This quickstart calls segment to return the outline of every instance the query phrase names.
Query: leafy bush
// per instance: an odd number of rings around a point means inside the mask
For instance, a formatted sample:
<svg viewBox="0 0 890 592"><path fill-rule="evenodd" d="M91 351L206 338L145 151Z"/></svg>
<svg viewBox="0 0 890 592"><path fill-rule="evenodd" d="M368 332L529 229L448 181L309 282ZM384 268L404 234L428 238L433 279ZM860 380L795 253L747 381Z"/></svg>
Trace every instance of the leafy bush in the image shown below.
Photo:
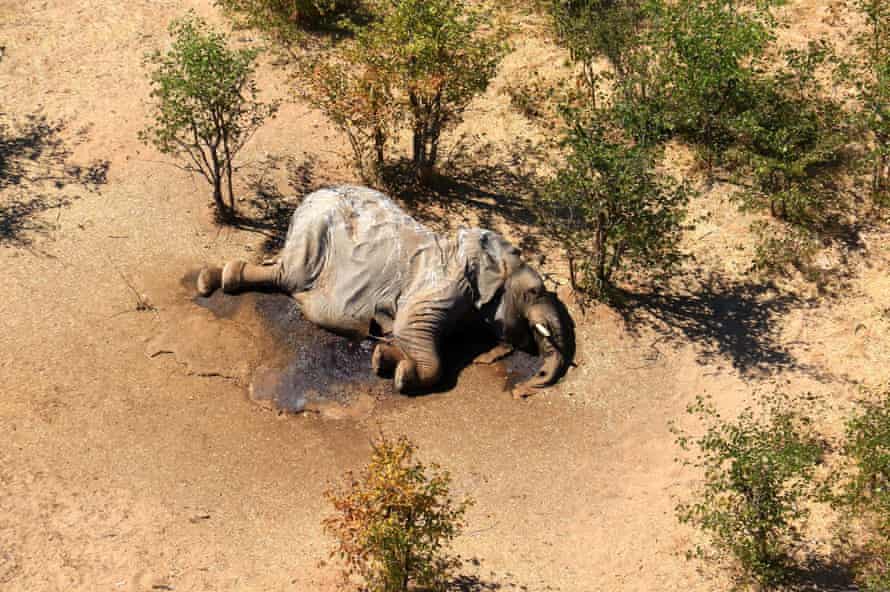
<svg viewBox="0 0 890 592"><path fill-rule="evenodd" d="M890 5L884 0L855 0L854 5L866 19L866 29L853 39L859 53L845 64L846 80L854 85L859 103L859 117L869 138L871 162L871 190L878 200L886 200L890 191Z"/></svg>
<svg viewBox="0 0 890 592"><path fill-rule="evenodd" d="M645 147L623 142L601 112L586 120L577 120L578 114L569 113L571 126L563 143L568 149L567 163L545 189L536 206L545 230L562 245L569 260L572 285L576 291L601 299L607 298L616 275L639 271L645 272L668 271L681 259L678 250L689 191L683 186L655 175L653 152Z"/></svg>
<svg viewBox="0 0 890 592"><path fill-rule="evenodd" d="M756 75L756 68L773 36L773 21L766 6L745 0L734 1L718 0L681 0L675 3L657 3L652 17L655 21L652 38L660 59L659 73L662 78L661 89L667 95L663 100L667 111L666 118L671 129L697 147L706 163L709 176L734 138L732 124L736 115L758 105L750 93L752 82Z"/></svg>
<svg viewBox="0 0 890 592"><path fill-rule="evenodd" d="M550 11L556 33L569 50L573 59L582 65L582 79L592 97L596 98L596 89L599 78L595 69L595 61L602 56L606 57L620 78L625 78L631 66L632 53L640 44L641 23L646 16L645 3L641 0L553 0L550 4Z"/></svg>
<svg viewBox="0 0 890 592"><path fill-rule="evenodd" d="M808 419L790 410L788 401L780 395L762 400L760 408L745 408L735 421L722 418L707 400L701 397L687 410L705 425L705 434L695 439L676 429L677 441L684 451L694 451L697 458L681 462L704 470L704 481L692 500L677 505L677 514L680 521L700 529L709 539L711 549L699 546L689 555L729 563L734 570L738 583L770 588L784 581L789 576L792 550L800 538L799 527L809 514L803 504L814 489L814 470L822 455L822 444L812 433Z"/></svg>
<svg viewBox="0 0 890 592"><path fill-rule="evenodd" d="M300 94L328 117L333 124L347 136L352 152L354 164L362 180L371 185L378 185L385 160L386 148L402 117L394 97L391 82L370 59L370 55L362 51L361 47L353 44L340 47L337 57L316 56L299 64Z"/></svg>
<svg viewBox="0 0 890 592"><path fill-rule="evenodd" d="M265 119L275 114L278 105L258 102L256 85L252 79L256 51L249 49L233 50L228 48L223 34L212 31L204 21L192 14L171 23L169 30L174 39L172 48L166 54L156 51L146 59L156 67L150 76L153 88L151 95L156 101L154 123L140 133L141 141L155 146L161 153L187 157L187 169L199 172L213 187L213 198L219 215L224 219L231 219L236 211L232 182L234 158Z"/></svg>
<svg viewBox="0 0 890 592"><path fill-rule="evenodd" d="M506 48L503 29L496 26L488 14L451 0L399 0L372 4L376 16L368 26L354 26L354 45L337 51L330 59L335 66L319 66L318 61L300 71L314 73L305 83L304 91L311 103L324 109L338 126L360 142L369 139L380 145L387 143L380 133L392 133L406 125L412 136L412 163L417 178L424 183L430 180L438 160L440 139L443 132L458 123L472 98L486 89ZM344 95L354 98L358 104L378 113L371 117L351 118L352 104L333 99ZM348 128L365 131L351 133Z"/></svg>
<svg viewBox="0 0 890 592"><path fill-rule="evenodd" d="M858 414L848 422L843 452L850 470L841 495L834 500L848 523L858 525L861 529L856 536L859 555L855 561L856 575L863 590L870 592L890 590L890 393L885 393L881 398L866 403Z"/></svg>
<svg viewBox="0 0 890 592"><path fill-rule="evenodd" d="M337 546L333 554L345 561L344 577L358 575L362 577L368 590L372 592L406 592L412 583L420 589L443 590L458 561L446 553L447 545L462 531L464 514L472 502L468 498L456 504L450 497L451 479L449 473L435 464L425 465L415 459L416 446L403 436L393 441L382 436L374 445L370 463L361 475L347 474L345 486L325 492L336 513L324 520L324 528L337 539Z"/></svg>
<svg viewBox="0 0 890 592"><path fill-rule="evenodd" d="M762 235L757 265L764 269L781 270L790 264L798 267L807 262L818 244L833 233L849 210L849 204L840 189L838 179L845 163L845 152L850 136L845 114L839 104L824 97L815 70L832 56L824 44L813 43L806 51L785 51L786 66L751 83L752 106L737 116L733 124L734 146L728 152L728 164L737 167L736 176L743 188L737 196L744 210L769 212L775 223L761 224L766 230Z"/></svg>
<svg viewBox="0 0 890 592"><path fill-rule="evenodd" d="M594 109L607 108L612 110L614 118L620 122L625 131L637 144L653 146L666 137L666 107L662 104L665 96L663 92L664 81L652 26L652 16L658 12L658 2L645 2L638 0L553 0L549 5L551 17L558 37L569 50L572 57L581 67L580 88L584 90L582 96L570 97L566 102L578 107L588 106ZM604 56L612 69L603 71L597 61Z"/></svg>
<svg viewBox="0 0 890 592"><path fill-rule="evenodd" d="M299 40L306 29L321 29L335 26L337 21L347 13L356 9L359 4L358 0L216 0L216 4L233 16L240 19L245 26L253 27L270 34L273 39L286 45Z"/></svg>

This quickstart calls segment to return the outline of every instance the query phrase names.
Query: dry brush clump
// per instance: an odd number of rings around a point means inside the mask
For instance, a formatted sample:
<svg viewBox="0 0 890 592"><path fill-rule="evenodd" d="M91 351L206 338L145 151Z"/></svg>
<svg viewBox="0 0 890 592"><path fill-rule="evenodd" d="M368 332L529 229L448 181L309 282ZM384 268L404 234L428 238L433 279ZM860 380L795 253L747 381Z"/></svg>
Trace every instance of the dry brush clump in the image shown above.
<svg viewBox="0 0 890 592"><path fill-rule="evenodd" d="M457 502L451 499L451 475L435 463L425 464L416 459L416 446L404 436L393 439L382 436L373 444L371 460L360 474L348 473L340 486L329 489L325 495L334 507L334 513L323 521L324 529L338 541L332 554L344 562L343 574L346 581L353 576L360 578L366 589L372 592L405 592L410 589L435 591L445 589L460 561L448 553L448 546L460 533L464 525L464 516L472 501L467 498Z"/></svg>

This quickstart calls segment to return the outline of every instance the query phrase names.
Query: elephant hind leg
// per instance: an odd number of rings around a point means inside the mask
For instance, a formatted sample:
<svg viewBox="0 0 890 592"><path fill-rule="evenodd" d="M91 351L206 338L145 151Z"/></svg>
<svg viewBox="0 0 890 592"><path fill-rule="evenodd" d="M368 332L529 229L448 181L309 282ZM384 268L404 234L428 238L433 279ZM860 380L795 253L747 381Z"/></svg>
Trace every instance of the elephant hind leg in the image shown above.
<svg viewBox="0 0 890 592"><path fill-rule="evenodd" d="M269 265L256 265L239 261L229 261L223 268L215 267L206 267L200 272L197 282L198 293L203 296L208 296L221 287L226 294L233 294L248 291L281 291L281 263Z"/></svg>
<svg viewBox="0 0 890 592"><path fill-rule="evenodd" d="M222 286L222 268L214 266L208 266L201 270L197 279L197 291L200 296L206 297L210 295Z"/></svg>

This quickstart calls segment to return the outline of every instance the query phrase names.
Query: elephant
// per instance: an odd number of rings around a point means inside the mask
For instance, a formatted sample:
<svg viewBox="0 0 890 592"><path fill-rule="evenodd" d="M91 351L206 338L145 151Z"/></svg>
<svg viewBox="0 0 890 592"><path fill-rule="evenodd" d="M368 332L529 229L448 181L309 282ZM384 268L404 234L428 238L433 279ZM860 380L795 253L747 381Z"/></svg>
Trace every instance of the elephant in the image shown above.
<svg viewBox="0 0 890 592"><path fill-rule="evenodd" d="M306 320L346 337L377 339L371 358L371 367L378 376L393 375L395 389L402 394L432 389L442 376L442 348L444 339L465 323L483 323L498 338L498 345L481 358L490 363L520 348L542 356L541 370L513 390L514 396L525 396L557 382L567 370L574 352L574 327L568 312L553 292L546 290L541 276L523 260L519 250L498 233L480 228L461 228L454 237L444 237L416 221L384 194L366 187L346 185L317 190L306 196L292 215L284 246L277 258L259 265L233 260L224 265L203 267L197 279L197 293L206 297L218 289L230 294L246 291L284 292L294 298Z"/></svg>

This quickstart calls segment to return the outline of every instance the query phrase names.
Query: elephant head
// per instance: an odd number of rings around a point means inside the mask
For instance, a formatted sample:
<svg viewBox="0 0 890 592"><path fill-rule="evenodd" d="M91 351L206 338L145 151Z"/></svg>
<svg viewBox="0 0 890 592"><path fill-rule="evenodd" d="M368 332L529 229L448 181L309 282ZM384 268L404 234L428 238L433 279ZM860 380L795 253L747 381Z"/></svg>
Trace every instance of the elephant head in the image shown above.
<svg viewBox="0 0 890 592"><path fill-rule="evenodd" d="M478 268L475 276L477 307L494 327L502 340L516 348L538 353L544 359L540 370L520 387L534 389L552 385L565 373L574 355L574 325L565 307L553 293L546 290L542 277L522 259L519 249L494 232L483 231L481 236Z"/></svg>

